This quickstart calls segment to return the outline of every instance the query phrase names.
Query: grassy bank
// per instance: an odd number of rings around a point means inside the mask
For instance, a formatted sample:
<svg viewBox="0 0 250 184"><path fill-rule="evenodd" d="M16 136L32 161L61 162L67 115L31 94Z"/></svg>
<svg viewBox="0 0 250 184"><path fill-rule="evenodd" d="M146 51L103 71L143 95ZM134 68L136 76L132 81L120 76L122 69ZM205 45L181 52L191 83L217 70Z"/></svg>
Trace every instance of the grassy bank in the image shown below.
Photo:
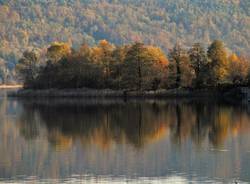
<svg viewBox="0 0 250 184"><path fill-rule="evenodd" d="M85 89L51 89L41 90L21 89L16 91L12 91L8 93L9 98L10 97L204 97L219 96L221 93L217 91L219 90L205 89L196 90L184 89L173 89L165 90L165 89L153 91L135 91L115 90L105 89L99 90L89 89L83 88Z"/></svg>

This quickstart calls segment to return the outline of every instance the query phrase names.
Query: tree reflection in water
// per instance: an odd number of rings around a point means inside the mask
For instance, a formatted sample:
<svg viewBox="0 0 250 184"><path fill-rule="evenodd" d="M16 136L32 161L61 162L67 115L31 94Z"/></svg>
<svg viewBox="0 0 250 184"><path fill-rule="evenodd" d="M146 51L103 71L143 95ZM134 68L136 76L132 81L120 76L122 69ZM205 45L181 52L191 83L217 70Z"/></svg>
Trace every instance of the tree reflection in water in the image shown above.
<svg viewBox="0 0 250 184"><path fill-rule="evenodd" d="M246 107L207 100L128 100L127 102L117 99L41 99L37 100L27 99L6 99L0 101L0 180L8 181L12 177L19 177L28 178L32 176L45 179L56 178L67 179L75 175L82 176L90 173L95 178L100 178L108 176L129 179L135 176L146 177L170 177L178 174L182 176L190 182L195 174L202 181L220 178L224 182L236 177L240 178L246 181L250 181L249 168L250 163L248 150L250 150L250 116Z"/></svg>
<svg viewBox="0 0 250 184"><path fill-rule="evenodd" d="M249 116L245 110L245 108L230 106L221 103L205 101L202 102L190 100L182 100L178 101L166 100L131 100L127 102L120 100L107 100L63 99L59 100L43 99L41 100L22 100L23 112L20 117L19 123L21 134L27 139L35 139L39 134L40 126L46 126L48 141L53 145L60 148L66 147L70 147L74 142L79 141L84 145L88 145L95 144L104 149L109 148L113 143L124 144L131 144L136 148L140 149L150 143L163 138L169 135L172 143L179 145L184 141L191 139L199 147L207 138L212 146L217 147L221 147L229 134L235 135L241 131L249 130Z"/></svg>

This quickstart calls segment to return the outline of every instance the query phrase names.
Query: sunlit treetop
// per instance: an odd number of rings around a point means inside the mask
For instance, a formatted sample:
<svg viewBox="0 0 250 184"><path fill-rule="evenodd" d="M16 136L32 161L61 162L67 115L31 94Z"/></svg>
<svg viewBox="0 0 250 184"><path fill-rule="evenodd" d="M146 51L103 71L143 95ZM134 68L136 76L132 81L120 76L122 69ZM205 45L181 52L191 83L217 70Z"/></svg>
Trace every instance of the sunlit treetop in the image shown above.
<svg viewBox="0 0 250 184"><path fill-rule="evenodd" d="M54 62L55 62L68 55L71 53L71 48L69 44L61 42L55 42L51 44L47 50L47 55L50 60Z"/></svg>

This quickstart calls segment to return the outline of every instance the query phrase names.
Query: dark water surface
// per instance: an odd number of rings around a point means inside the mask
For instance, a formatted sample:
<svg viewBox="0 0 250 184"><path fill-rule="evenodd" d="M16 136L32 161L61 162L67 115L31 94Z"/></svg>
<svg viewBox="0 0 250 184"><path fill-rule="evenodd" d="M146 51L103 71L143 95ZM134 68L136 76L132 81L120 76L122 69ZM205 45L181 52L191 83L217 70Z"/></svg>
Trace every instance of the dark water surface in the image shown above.
<svg viewBox="0 0 250 184"><path fill-rule="evenodd" d="M0 183L107 183L236 183L250 182L250 111L247 105L216 102L212 99L200 100L131 100L127 101L111 99L107 100L81 99L19 99L0 97Z"/></svg>

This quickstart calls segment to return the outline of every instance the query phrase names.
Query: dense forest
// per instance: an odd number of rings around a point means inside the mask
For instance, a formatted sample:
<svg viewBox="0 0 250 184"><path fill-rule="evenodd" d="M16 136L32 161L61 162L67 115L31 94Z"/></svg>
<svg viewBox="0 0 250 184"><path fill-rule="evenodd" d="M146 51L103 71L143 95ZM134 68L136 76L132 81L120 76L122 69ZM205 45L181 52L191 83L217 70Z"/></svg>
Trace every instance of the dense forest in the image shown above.
<svg viewBox="0 0 250 184"><path fill-rule="evenodd" d="M158 47L137 42L130 44L116 46L105 40L101 40L96 46L89 46L85 41L78 50L74 49L68 44L63 42L55 42L50 45L45 53L38 50L29 50L24 52L16 67L18 73L21 79L24 83L25 88L41 89L60 88L58 89L73 88L82 88L84 87L98 89L121 89L141 91L144 90L151 90L175 88L216 88L222 86L232 86L248 85L250 77L250 63L247 58L238 56L234 53L229 54L223 42L218 40L213 41L206 50L201 43L194 43L189 49L184 49L182 45L178 43L171 49L167 55Z"/></svg>
<svg viewBox="0 0 250 184"><path fill-rule="evenodd" d="M150 45L157 45L167 54L178 41L186 50L191 43L198 42L203 43L206 48L213 40L218 39L223 40L228 47L228 52L233 51L239 55L247 55L250 48L250 0L178 0L112 0L56 0L52 1L32 0L0 0L0 79L2 82L11 81L15 75L15 66L24 51L29 48L38 48L44 52L51 42L66 42L75 49L79 48L83 41L92 47L98 44L100 40L105 39L111 43L117 45L122 45L137 41Z"/></svg>

